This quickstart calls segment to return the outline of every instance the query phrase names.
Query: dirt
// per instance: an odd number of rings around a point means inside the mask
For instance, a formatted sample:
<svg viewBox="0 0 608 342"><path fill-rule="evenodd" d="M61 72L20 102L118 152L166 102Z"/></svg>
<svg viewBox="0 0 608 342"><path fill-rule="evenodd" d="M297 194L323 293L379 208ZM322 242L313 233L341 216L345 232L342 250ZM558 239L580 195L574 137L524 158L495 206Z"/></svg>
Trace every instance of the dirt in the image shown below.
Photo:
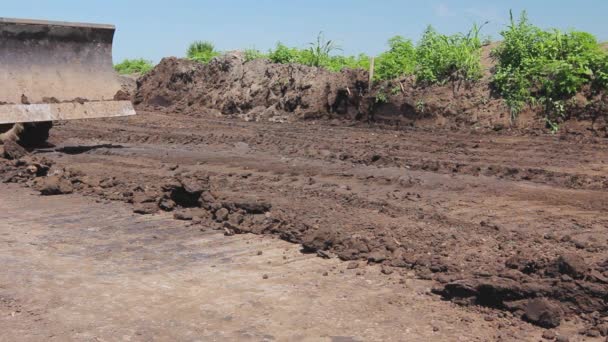
<svg viewBox="0 0 608 342"><path fill-rule="evenodd" d="M149 73L138 79L136 91L129 82L124 82L127 92L121 92L121 98L127 98L127 94L134 94L134 102L140 110L153 110L194 115L233 116L248 121L289 121L324 118L339 119L349 122L371 122L391 126L433 129L438 127L459 130L500 130L523 131L533 134L540 131L548 131L545 115L540 107L525 107L520 114L513 115L502 98L494 92L491 82L491 72L495 64L490 52L497 44L490 44L482 49L483 78L476 82L453 82L431 85L419 84L411 77L376 83L370 90L367 71L346 69L339 73L330 72L324 69L292 64L274 64L267 60L260 59L247 62L239 51L214 58L207 66L186 59L166 58ZM584 89L566 105L566 115L560 122L560 131L608 138L608 111L606 95L593 93L588 89Z"/></svg>
<svg viewBox="0 0 608 342"><path fill-rule="evenodd" d="M150 72L138 80L138 88L134 103L141 109L159 110L170 112L197 114L210 111L218 115L226 115L237 116L248 121L266 120L275 121L314 118L335 114L355 116L360 110L364 92L367 87L367 73L359 70L346 70L340 73L333 73L324 69L299 65L289 65L275 64L263 59L246 62L241 53L231 53L215 59L206 65L183 59L165 58Z"/></svg>
<svg viewBox="0 0 608 342"><path fill-rule="evenodd" d="M544 327L577 323L583 333L595 334L603 326L608 290L607 210L608 170L608 146L605 139L568 134L519 135L502 131L470 132L415 128L399 130L346 125L341 121L311 121L282 124L144 111L134 118L72 122L59 125L51 134L55 148L39 149L24 159L2 162L2 180L34 186L47 176L69 180L74 192L107 201L130 202L134 211L144 214L168 212L206 230L217 230L229 236L247 233L273 235L303 246L305 252L348 261L348 269L365 270L364 265L380 265L386 277L411 272L434 283L433 291L438 299L449 300L473 311L486 307L517 317Z"/></svg>

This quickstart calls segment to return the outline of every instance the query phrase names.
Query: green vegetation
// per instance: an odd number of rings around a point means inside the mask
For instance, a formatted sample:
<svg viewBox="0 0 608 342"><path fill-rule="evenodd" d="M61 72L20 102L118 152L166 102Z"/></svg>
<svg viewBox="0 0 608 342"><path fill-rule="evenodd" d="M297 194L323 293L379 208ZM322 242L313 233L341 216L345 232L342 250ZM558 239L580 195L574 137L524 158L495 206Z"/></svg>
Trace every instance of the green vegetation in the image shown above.
<svg viewBox="0 0 608 342"><path fill-rule="evenodd" d="M517 22L511 13L511 24L502 32L503 42L493 52L497 65L493 83L498 93L504 98L511 109L513 118L523 109L524 105L539 105L544 109L548 127L555 131L559 128L558 123L564 116L568 100L585 87L589 87L592 92L604 91L608 86L608 57L594 36L588 33L578 31L562 32L556 29L542 30L529 22L524 11Z"/></svg>
<svg viewBox="0 0 608 342"><path fill-rule="evenodd" d="M501 33L503 42L491 53L496 61L492 83L495 94L505 98L514 118L527 105L543 109L546 114L547 128L557 130L576 94L584 90L586 95L594 95L605 92L608 87L608 62L607 43L600 44L592 34L579 31L544 30L531 24L524 11L517 20L511 13L511 22ZM474 25L469 32L450 35L441 34L429 26L415 45L411 39L396 36L388 40L388 49L375 58L374 81L382 81L411 76L421 85L453 83L457 86L463 82L474 82L482 78L483 72L481 61L482 47L492 42L489 38L479 36L484 25ZM263 58L275 63L292 63L325 68L332 71L339 71L345 68L369 70L370 57L364 54L350 57L336 53L342 49L332 40L327 40L322 32L305 48L291 47L280 42L266 53L253 49L244 50L245 61L250 61ZM188 57L205 63L219 54L210 42L194 42L188 50ZM115 67L122 73L145 72L151 68L148 62L142 60L124 61ZM388 90L381 88L376 95L376 103L386 102L390 94L395 95L401 91L401 87L394 86ZM140 69L131 72L131 65L142 65ZM420 103L420 109L424 109L424 103Z"/></svg>
<svg viewBox="0 0 608 342"><path fill-rule="evenodd" d="M461 33L450 35L445 35L437 33L430 25L425 31L421 39L416 48L416 64L415 73L417 81L423 83L444 83L448 81L456 82L467 81L474 81L480 79L482 75L481 56L482 41L479 35L481 27L474 25L472 29L466 35Z"/></svg>
<svg viewBox="0 0 608 342"><path fill-rule="evenodd" d="M153 62L143 59L124 59L121 63L114 65L114 69L120 74L124 75L125 74L144 74L150 71L153 67Z"/></svg>
<svg viewBox="0 0 608 342"><path fill-rule="evenodd" d="M389 50L381 54L376 58L374 78L377 80L386 80L393 79L413 73L415 69L416 63L415 64L416 53L414 45L411 40L398 36L396 36L388 40Z"/></svg>
<svg viewBox="0 0 608 342"><path fill-rule="evenodd" d="M190 59L202 63L207 63L214 57L215 57L221 54L216 51L213 43L206 41L196 41L189 45L186 56Z"/></svg>

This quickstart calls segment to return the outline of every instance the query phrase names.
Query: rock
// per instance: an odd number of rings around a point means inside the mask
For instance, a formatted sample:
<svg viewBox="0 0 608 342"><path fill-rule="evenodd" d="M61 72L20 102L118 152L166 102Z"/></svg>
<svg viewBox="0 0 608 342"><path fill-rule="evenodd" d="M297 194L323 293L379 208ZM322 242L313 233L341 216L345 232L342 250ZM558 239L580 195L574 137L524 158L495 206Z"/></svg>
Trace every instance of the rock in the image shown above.
<svg viewBox="0 0 608 342"><path fill-rule="evenodd" d="M4 143L2 155L5 158L11 160L16 160L22 158L28 154L28 152L20 145L16 142L12 140L6 140Z"/></svg>
<svg viewBox="0 0 608 342"><path fill-rule="evenodd" d="M73 192L73 187L72 183L68 180L62 177L58 176L52 176L41 179L35 187L40 193L41 195L46 196L58 195L65 194L69 194Z"/></svg>
<svg viewBox="0 0 608 342"><path fill-rule="evenodd" d="M216 221L221 222L228 220L229 212L226 208L221 208L215 212L215 217Z"/></svg>
<svg viewBox="0 0 608 342"><path fill-rule="evenodd" d="M154 203L139 203L134 205L134 213L145 215L157 213L159 210L158 206Z"/></svg>
<svg viewBox="0 0 608 342"><path fill-rule="evenodd" d="M556 262L559 272L570 276L573 278L578 279L582 278L589 272L589 267L581 256L574 254L564 254L560 255Z"/></svg>
<svg viewBox="0 0 608 342"><path fill-rule="evenodd" d="M570 338L567 336L559 335L561 336L557 336L555 340L557 341L555 342L570 342Z"/></svg>
<svg viewBox="0 0 608 342"><path fill-rule="evenodd" d="M562 310L558 306L551 303L543 298L534 298L536 299L531 299L525 304L523 318L536 325L546 328L554 328L560 325L562 317Z"/></svg>
<svg viewBox="0 0 608 342"><path fill-rule="evenodd" d="M543 338L547 340L554 340L556 337L556 333L554 331L550 330L545 330L542 335L542 339Z"/></svg>

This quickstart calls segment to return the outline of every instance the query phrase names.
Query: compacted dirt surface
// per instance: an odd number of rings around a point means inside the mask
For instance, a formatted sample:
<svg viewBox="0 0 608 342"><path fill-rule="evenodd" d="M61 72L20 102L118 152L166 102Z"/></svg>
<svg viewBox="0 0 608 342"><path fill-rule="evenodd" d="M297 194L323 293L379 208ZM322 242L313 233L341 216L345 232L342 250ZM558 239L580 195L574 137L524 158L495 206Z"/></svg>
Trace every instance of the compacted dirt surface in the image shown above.
<svg viewBox="0 0 608 342"><path fill-rule="evenodd" d="M605 319L608 290L608 145L605 139L575 135L519 135L515 132L486 132L413 129L395 130L330 121L309 121L284 124L141 111L132 118L73 122L56 125L51 137L52 146L34 150L27 156L1 162L3 182L24 184L49 197L21 196L24 188L9 184L2 188L1 256L9 267L0 272L1 330L7 340L33 330L62 338L112 340L120 336L128 340L176 339L328 340L341 341L386 340L603 340L608 331Z"/></svg>

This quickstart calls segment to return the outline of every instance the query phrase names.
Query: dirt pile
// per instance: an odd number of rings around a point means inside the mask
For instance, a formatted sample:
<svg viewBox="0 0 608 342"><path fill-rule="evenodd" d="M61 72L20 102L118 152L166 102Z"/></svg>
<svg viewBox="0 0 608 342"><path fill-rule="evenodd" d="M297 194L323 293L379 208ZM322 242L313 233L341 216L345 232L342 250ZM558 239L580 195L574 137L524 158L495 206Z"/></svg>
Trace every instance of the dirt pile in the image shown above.
<svg viewBox="0 0 608 342"><path fill-rule="evenodd" d="M359 70L346 70L340 73L333 73L324 69L292 64L274 64L267 60L257 60L246 62L241 53L230 53L214 59L206 65L183 59L165 58L150 72L138 80L138 88L134 102L140 110L159 110L167 112L199 113L206 112L228 115L236 115L248 121L266 120L279 121L327 116L333 114L357 116L361 111L363 93L367 86L367 73Z"/></svg>
<svg viewBox="0 0 608 342"><path fill-rule="evenodd" d="M491 81L491 71L494 62L489 56L490 47L485 47L483 61L485 76L478 82L466 82L429 85L418 85L412 77L377 83L372 91L368 93L368 73L361 70L345 70L339 73L331 72L324 69L294 64L275 64L263 59L246 62L240 52L229 53L214 59L206 65L184 59L166 58L149 73L138 80L134 101L138 109L193 114L213 113L217 115L235 115L247 121L269 120L282 122L290 120L327 117L366 121L399 126L434 128L502 130L510 128L533 131L548 129L542 108L527 107L514 117L502 98L493 92ZM579 133L589 132L601 136L608 136L608 101L603 94L593 94L588 90L584 90L571 101L567 101L566 115L560 119L560 130Z"/></svg>

